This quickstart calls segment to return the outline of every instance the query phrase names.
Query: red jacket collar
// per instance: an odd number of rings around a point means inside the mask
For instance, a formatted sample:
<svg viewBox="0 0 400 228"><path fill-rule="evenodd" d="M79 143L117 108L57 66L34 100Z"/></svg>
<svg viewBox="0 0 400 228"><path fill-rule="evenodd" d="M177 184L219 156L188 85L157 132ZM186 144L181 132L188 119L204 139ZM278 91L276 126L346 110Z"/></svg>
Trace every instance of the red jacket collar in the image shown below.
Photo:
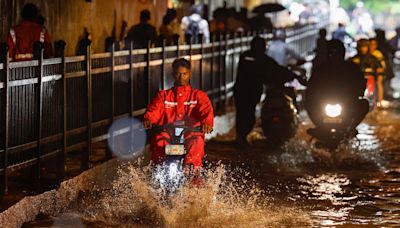
<svg viewBox="0 0 400 228"><path fill-rule="evenodd" d="M192 90L191 86L189 85L185 85L187 86L174 86L173 89L174 92L179 92L177 91L182 92L188 92Z"/></svg>

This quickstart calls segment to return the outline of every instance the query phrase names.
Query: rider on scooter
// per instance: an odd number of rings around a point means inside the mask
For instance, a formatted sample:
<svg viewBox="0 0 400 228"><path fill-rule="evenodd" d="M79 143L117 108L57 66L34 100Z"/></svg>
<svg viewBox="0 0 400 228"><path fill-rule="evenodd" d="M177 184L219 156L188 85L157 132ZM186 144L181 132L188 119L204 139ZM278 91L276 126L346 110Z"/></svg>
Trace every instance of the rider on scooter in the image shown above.
<svg viewBox="0 0 400 228"><path fill-rule="evenodd" d="M163 126L167 124L172 124L176 121L184 121L185 125L194 127L198 126L202 126L202 132L193 132L185 133L185 147L187 151L184 162L187 171L190 166L193 166L193 171L196 172L202 167L202 160L204 156L204 133L211 133L213 128L213 119L214 117L212 105L206 93L200 90L195 89L190 86L190 79L192 75L190 62L183 58L178 58L172 64L174 81L174 86L167 90L161 90L147 107L143 120L143 125L145 129L151 129L154 125ZM169 142L170 135L165 132L161 132L152 136L150 143L151 157L152 164L162 164L165 160L165 147Z"/></svg>
<svg viewBox="0 0 400 228"><path fill-rule="evenodd" d="M308 82L308 86L306 92L306 101L305 103L306 109L312 121L317 127L323 125L323 118L321 114L321 105L323 102L327 102L333 99L337 102L338 101L347 108L348 112L350 112L347 119L349 120L348 125L353 132L356 133L355 128L362 120L368 112L369 108L368 103L365 99L361 99L365 90L366 82L362 73L357 65L349 61L344 61L345 53L345 48L342 42L336 39L328 41L328 61L325 63L320 65L312 72L312 76ZM312 136L315 129L310 129L309 132Z"/></svg>
<svg viewBox="0 0 400 228"><path fill-rule="evenodd" d="M357 41L357 55L356 55L350 59L358 65L363 73L365 78L372 81L373 86L374 85L377 78L377 77L383 73L383 69L381 64L379 60L371 54L369 52L369 41L365 39L361 39ZM378 86L378 89L383 88L380 86Z"/></svg>

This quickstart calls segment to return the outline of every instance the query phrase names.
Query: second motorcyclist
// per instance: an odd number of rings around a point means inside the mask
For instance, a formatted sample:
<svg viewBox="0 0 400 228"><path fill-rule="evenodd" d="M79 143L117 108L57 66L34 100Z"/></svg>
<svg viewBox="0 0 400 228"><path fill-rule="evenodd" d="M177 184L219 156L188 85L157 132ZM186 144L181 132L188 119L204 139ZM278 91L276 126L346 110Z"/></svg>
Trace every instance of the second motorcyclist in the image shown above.
<svg viewBox="0 0 400 228"><path fill-rule="evenodd" d="M369 105L367 100L361 98L364 93L366 85L366 81L363 74L358 66L354 62L344 60L345 54L345 48L342 42L336 39L328 41L328 61L325 63L320 65L313 71L306 90L306 99L305 106L311 120L317 127L323 124L323 118L321 114L321 107L324 102L329 102L333 99L335 102L339 102L345 107L347 107L347 118L346 116L347 123L344 124L352 130L353 136L356 132L355 128L363 119L369 110ZM313 129L310 129L309 133L313 136Z"/></svg>
<svg viewBox="0 0 400 228"><path fill-rule="evenodd" d="M236 111L236 146L243 148L248 145L246 138L253 128L255 123L255 109L261 98L265 85L269 87L282 87L287 82L297 79L305 84L305 80L289 70L288 68L281 66L272 58L265 54L266 48L266 42L262 37L256 36L251 42L250 50L243 52L240 57L234 89L234 95Z"/></svg>

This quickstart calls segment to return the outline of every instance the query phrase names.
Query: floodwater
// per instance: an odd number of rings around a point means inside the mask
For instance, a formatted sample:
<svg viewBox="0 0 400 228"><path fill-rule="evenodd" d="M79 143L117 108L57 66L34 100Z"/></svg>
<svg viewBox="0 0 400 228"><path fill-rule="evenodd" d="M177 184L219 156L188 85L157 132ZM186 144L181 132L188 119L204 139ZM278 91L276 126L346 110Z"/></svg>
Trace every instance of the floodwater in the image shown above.
<svg viewBox="0 0 400 228"><path fill-rule="evenodd" d="M184 186L174 195L166 198L163 191L151 183L148 166L142 165L145 161L123 161L113 160L62 184L60 189L48 192L36 197L25 199L4 217L0 221L11 226L18 224L17 219L36 220L22 225L26 227L193 227L271 227L277 226L302 227L340 226L349 225L400 226L400 114L392 109L370 113L359 127L357 138L341 145L335 152L317 148L304 131L312 125L303 112L301 117L302 121L296 137L277 150L268 149L257 128L249 137L253 146L243 150L236 149L229 141L234 137L232 131L223 136L219 136L208 142L206 162L207 172L206 184L202 187Z"/></svg>

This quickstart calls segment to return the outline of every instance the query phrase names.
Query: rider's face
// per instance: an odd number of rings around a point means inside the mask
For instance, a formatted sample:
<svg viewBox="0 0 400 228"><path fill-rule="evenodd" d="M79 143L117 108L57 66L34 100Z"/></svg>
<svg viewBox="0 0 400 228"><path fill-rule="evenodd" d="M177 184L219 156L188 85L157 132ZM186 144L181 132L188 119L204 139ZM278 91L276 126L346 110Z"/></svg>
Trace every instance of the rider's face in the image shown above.
<svg viewBox="0 0 400 228"><path fill-rule="evenodd" d="M186 68L186 67L179 66L173 73L173 74L175 81L175 85L181 86L185 86L189 84L192 74L191 70Z"/></svg>
<svg viewBox="0 0 400 228"><path fill-rule="evenodd" d="M375 51L376 50L378 45L376 41L370 41L369 43L369 47L370 51Z"/></svg>
<svg viewBox="0 0 400 228"><path fill-rule="evenodd" d="M364 55L368 53L369 49L370 48L366 45L363 45L359 47L359 52Z"/></svg>

